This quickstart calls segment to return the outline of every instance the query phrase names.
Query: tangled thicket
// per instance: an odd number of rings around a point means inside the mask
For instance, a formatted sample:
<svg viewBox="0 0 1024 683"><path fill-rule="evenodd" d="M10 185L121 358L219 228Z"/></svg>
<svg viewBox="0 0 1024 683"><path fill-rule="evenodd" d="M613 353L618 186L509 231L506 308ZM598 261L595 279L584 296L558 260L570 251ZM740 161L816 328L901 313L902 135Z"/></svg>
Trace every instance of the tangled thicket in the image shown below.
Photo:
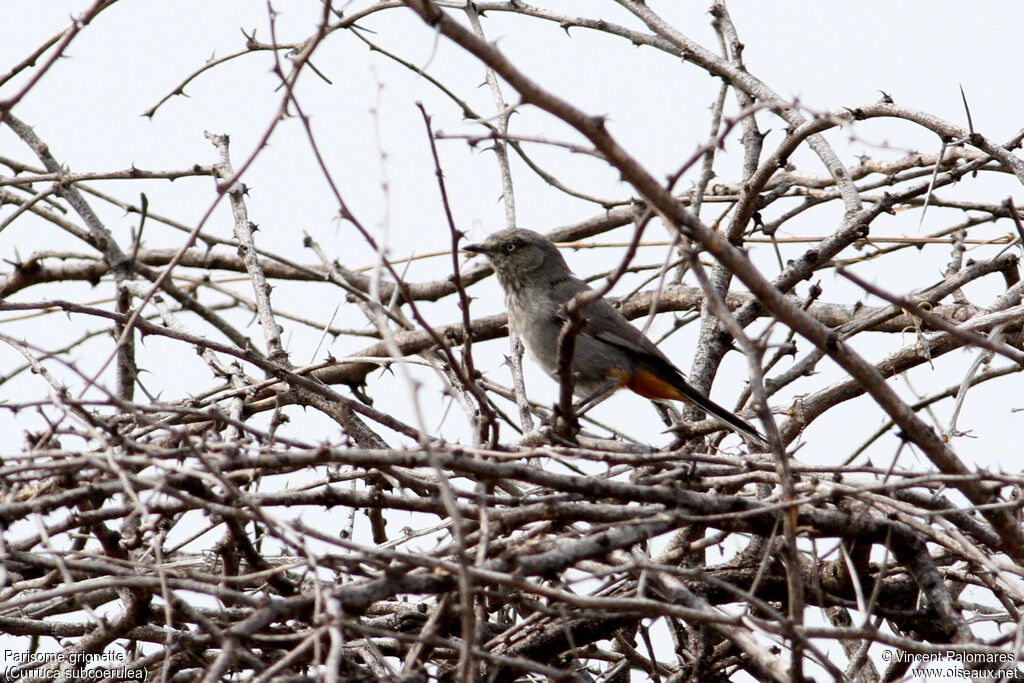
<svg viewBox="0 0 1024 683"><path fill-rule="evenodd" d="M388 12L418 13L423 29L457 45L486 69L498 113L474 112L456 90L438 90L480 130L470 141L492 143L507 200L515 193L510 157L519 157L548 184L583 202L592 200L531 157L532 131L511 132L515 110L540 109L577 131L571 146L609 165L632 189L619 203L594 200L592 219L548 231L556 241L578 243L623 227L634 235L613 274L630 271L638 242L665 226L671 244L645 248L664 268L635 267L648 281L620 303L629 318L680 316L674 326L701 326L690 381L706 391L731 348L746 354L751 382L743 400L771 440L770 453L722 446L717 423L688 414L672 447L658 448L525 399L519 381L506 386L474 365L474 344L509 335L504 316L475 317L474 286L489 276L487 265L456 256L461 234L452 222L434 281L412 281L398 261L355 263L307 238L308 263L282 257L249 220L243 168L233 166L227 136L209 135L219 161L178 171L71 172L16 110L35 82L18 89L8 83L27 70L40 76L111 2L97 2L71 26L3 77L0 119L25 144L17 158L0 158L0 230L62 231L80 241L78 252L41 249L12 261L0 275L1 342L22 360L3 367L0 385L17 385L0 406L24 432L24 447L0 465L0 631L19 668L46 667L34 654L62 652L64 669L76 672L73 656L116 651L110 677L145 670L150 680L583 680L725 680L742 671L759 680L893 680L932 656L980 671L1013 666L1024 595L1021 473L978 469L958 454L957 412L979 383L1004 383L1013 397L1021 365L1020 219L1013 201L943 199L943 187L979 188L996 173L1024 183L1024 162L1016 152L1024 132L1002 142L886 100L815 114L781 98L742 64L740 39L722 0L710 12L722 49L709 51L666 23L642 0L618 0L637 20L636 28L502 0L463 6L407 0L340 14L326 2L321 26L296 45L249 42L244 50L276 53L282 112L308 117L293 87L327 41L371 40L358 23ZM484 33L484 12L598 32L678 57L720 81L707 144L667 180L657 178L612 137L602 120L532 82ZM233 238L103 190L105 182L155 183L185 176L210 176L235 217ZM871 119L898 119L936 134L940 151L844 162L821 133ZM437 371L430 388L466 418L436 431L394 409L405 397L370 399L386 365L411 387L425 380L407 374L411 358ZM863 395L888 416L841 465L827 436L802 441L805 428ZM277 304L291 289L311 288L365 317L365 329L345 329ZM285 348L293 328L321 330L351 345L351 355L300 367ZM945 217L942 230L913 239L879 239L872 231L890 213L916 216L927 209ZM910 249L926 250L944 267L906 270L901 291L889 291L858 275L856 265L900 269ZM949 375L948 387L908 401L891 379L930 363ZM198 352L213 376L180 377L173 362L140 370L139 356L153 343L168 357ZM58 315L77 337L62 347L12 329L14 319L43 325ZM887 304L826 300L814 282L826 272ZM114 204L139 218L132 240L119 240L97 215L95 204ZM347 203L343 186L334 190L343 231L378 250L373 235ZM743 245L758 241L776 253L785 240L804 249L796 258L752 262ZM717 170L722 140L743 144L741 177ZM180 230L177 249L147 249L145 234ZM829 169L823 176L788 163L807 148ZM928 412L942 400L958 408L938 432ZM799 223L807 212L834 205L835 223ZM422 308L449 303L445 325L428 325ZM241 275L252 283L249 296L222 285ZM765 127L785 128L782 141L766 147ZM842 377L815 374L826 359L843 369ZM342 431L309 427L316 412ZM97 304L86 282L111 295ZM948 360L966 348L975 362ZM373 44L381 60L402 59ZM108 362L81 366L85 354Z"/></svg>

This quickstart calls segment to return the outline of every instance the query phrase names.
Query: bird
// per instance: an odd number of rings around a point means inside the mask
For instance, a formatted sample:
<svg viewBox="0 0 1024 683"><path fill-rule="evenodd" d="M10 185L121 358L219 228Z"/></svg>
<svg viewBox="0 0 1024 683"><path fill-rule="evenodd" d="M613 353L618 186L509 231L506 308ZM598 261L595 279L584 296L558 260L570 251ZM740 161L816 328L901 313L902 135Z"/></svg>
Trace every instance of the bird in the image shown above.
<svg viewBox="0 0 1024 683"><path fill-rule="evenodd" d="M575 395L589 399L624 388L648 399L684 401L696 405L730 428L754 441L759 446L767 446L764 437L749 423L713 401L688 383L684 375L658 347L604 298L599 298L582 307L583 324L576 337L572 363ZM524 228L511 228L492 233L484 242L464 246L463 251L487 256L504 291L510 324L521 338L531 358L547 373L557 379L559 334L566 319L566 305L575 295L593 289L573 273L556 245L542 234Z"/></svg>

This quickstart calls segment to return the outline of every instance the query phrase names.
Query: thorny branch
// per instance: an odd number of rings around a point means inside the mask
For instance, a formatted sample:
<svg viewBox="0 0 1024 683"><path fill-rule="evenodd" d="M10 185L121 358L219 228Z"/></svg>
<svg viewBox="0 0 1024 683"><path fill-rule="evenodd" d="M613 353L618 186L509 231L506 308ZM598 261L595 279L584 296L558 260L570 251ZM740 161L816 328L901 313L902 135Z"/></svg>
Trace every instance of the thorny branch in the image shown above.
<svg viewBox="0 0 1024 683"><path fill-rule="evenodd" d="M633 27L514 2L408 2L379 2L350 12L319 3L317 24L297 40L279 41L273 8L270 43L246 32L244 48L195 68L146 113L168 117L166 101L252 55L271 54L280 91L270 120L240 168L231 167L228 135L210 135L217 153L163 170L71 171L23 113L23 103L100 11L119 12L114 2L96 2L72 24L0 72L0 120L24 145L0 159L0 232L44 235L6 252L0 276L0 410L13 419L0 464L0 625L4 649L19 653L4 681L48 668L46 654L74 678L73 656L117 653L99 666L171 681L398 680L726 680L741 670L757 680L896 680L907 673L912 657L950 657L977 671L1014 667L1022 609L1024 476L1017 461L975 462L963 406L983 408L984 389L1000 391L1008 422L1023 366L1019 199L988 196L987 178L1024 183L1021 132L1004 141L888 100L819 113L778 95L742 55L741 32L721 0L711 10L719 51L701 46L643 2L619 0ZM486 292L490 269L457 253L464 226L458 196L490 188L510 222L526 177L589 212L587 220L540 227L576 258L601 295L620 282L633 289L616 304L682 354L678 331L701 332L694 381L720 392L735 346L748 362L752 396L777 452L753 454L729 436L673 450L621 408L589 411L568 431L541 387L508 386L499 359L508 319ZM342 198L354 195L333 173L298 75L312 69L321 88L338 88L331 66L312 63L322 45L371 46L370 60L412 71L437 102L420 106L431 155L421 184L441 196L420 204L418 231L437 231L433 252L401 254ZM716 78L711 118L666 183L618 140L606 120L543 86L489 38L488 18L498 13L631 42L680 59L686 75ZM244 177L294 114L316 162L291 170L328 185L338 220L322 240L306 222L255 231L266 188L246 186ZM869 119L898 120L940 137L942 153L849 158L821 135ZM477 77L470 86L410 52L386 22L415 15L434 46L455 47ZM213 175L217 187L195 185L202 218L147 198L147 187ZM614 198L551 160L559 154L581 156L626 181ZM492 175L463 188L448 175L482 142L497 152ZM917 237L885 232L882 216L922 215L942 226ZM540 111L577 131L562 138L521 115ZM482 69L494 110L469 107ZM104 220L125 212L138 216L128 237ZM712 419L685 424L692 437L722 431ZM742 172L730 176L726 141L742 149ZM225 196L234 220L219 226L213 208ZM793 163L809 148L828 173ZM683 245L683 281L665 284ZM835 205L835 222L807 216ZM96 369L117 356L119 377ZM576 417L566 389L560 417ZM564 359L578 330L566 329ZM953 420L937 415L956 399ZM854 440L834 438L839 424Z"/></svg>

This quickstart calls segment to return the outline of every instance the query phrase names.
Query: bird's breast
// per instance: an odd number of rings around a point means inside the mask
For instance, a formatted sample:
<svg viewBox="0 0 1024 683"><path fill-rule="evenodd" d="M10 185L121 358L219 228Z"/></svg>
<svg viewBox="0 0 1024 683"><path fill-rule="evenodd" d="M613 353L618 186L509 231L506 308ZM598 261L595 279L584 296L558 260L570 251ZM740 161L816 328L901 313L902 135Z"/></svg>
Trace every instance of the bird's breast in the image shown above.
<svg viewBox="0 0 1024 683"><path fill-rule="evenodd" d="M550 374L554 374L557 369L557 352L558 338L561 327L559 320L559 305L543 296L530 297L509 296L507 302L511 325L522 340L531 358Z"/></svg>

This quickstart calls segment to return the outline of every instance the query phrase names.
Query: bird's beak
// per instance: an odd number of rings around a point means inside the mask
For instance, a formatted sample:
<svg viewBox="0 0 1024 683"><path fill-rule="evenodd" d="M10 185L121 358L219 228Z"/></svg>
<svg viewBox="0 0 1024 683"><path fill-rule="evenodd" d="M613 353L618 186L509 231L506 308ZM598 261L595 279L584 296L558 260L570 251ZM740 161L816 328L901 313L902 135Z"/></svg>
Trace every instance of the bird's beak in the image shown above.
<svg viewBox="0 0 1024 683"><path fill-rule="evenodd" d="M486 249L480 244L471 244L461 247L461 250L464 251L474 253L486 253Z"/></svg>

